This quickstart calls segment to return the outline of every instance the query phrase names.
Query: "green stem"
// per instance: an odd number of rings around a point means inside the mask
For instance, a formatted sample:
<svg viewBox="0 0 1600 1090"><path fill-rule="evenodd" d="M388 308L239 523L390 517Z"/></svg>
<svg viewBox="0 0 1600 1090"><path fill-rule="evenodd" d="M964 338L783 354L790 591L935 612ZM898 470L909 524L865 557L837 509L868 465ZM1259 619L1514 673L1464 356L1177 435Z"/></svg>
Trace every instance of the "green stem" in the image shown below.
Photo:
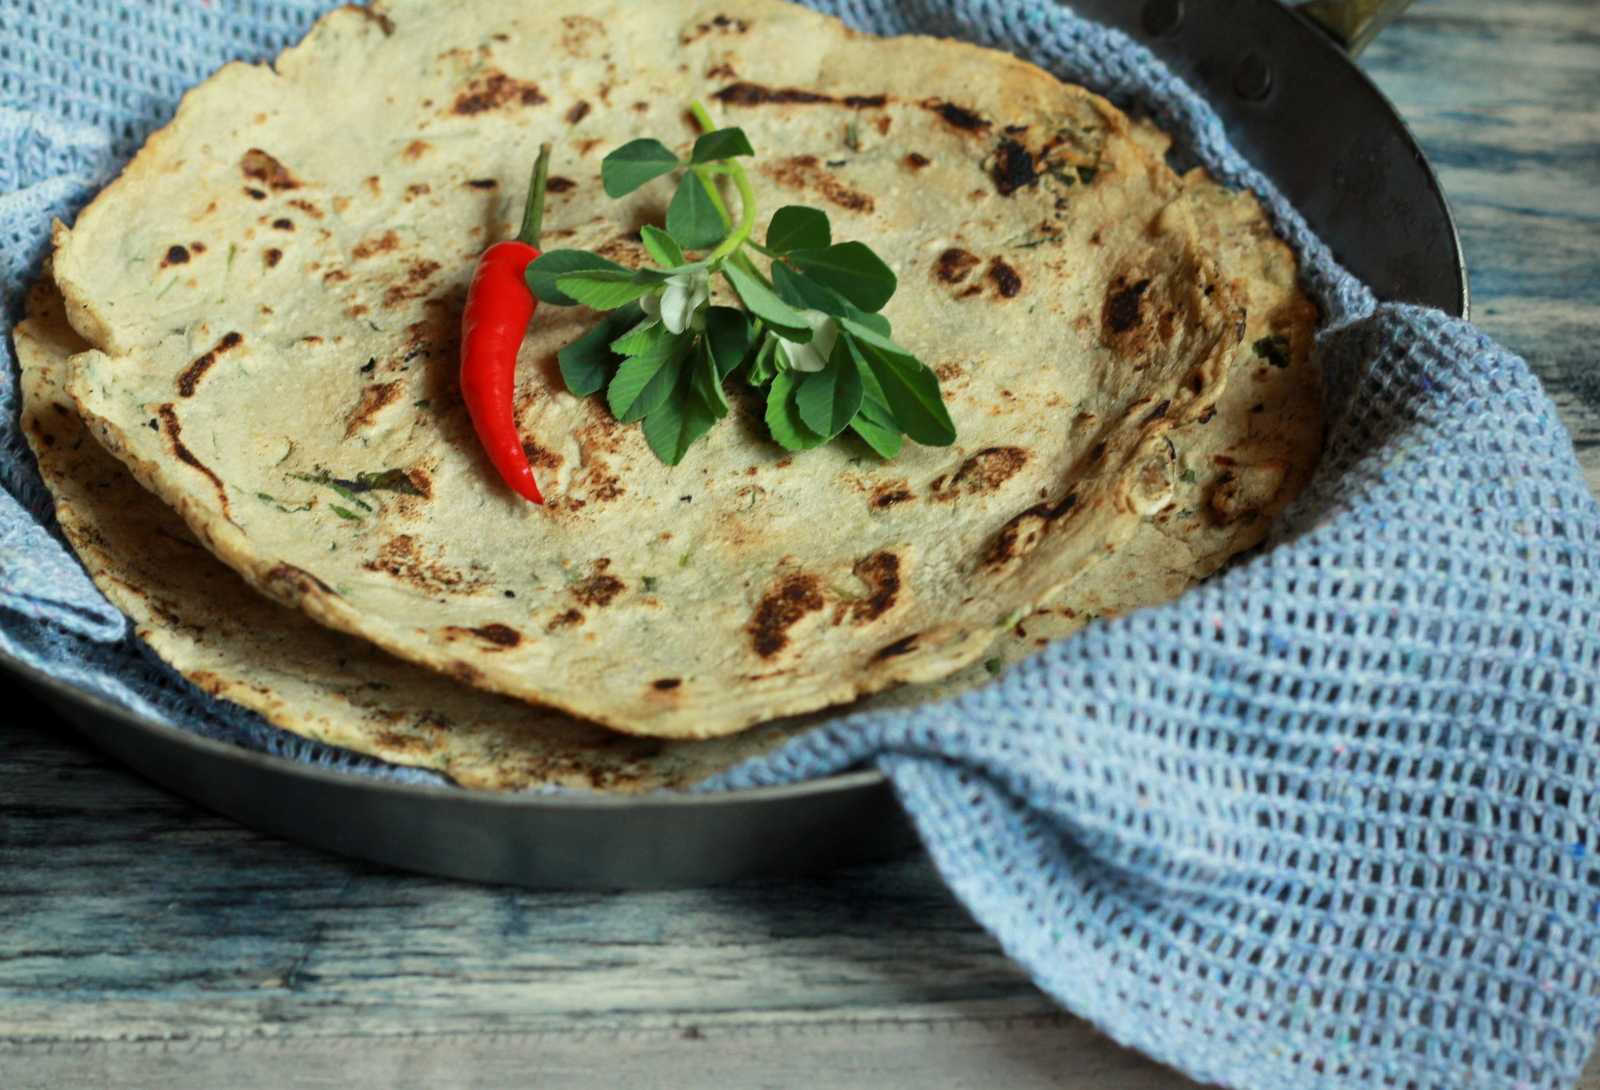
<svg viewBox="0 0 1600 1090"><path fill-rule="evenodd" d="M737 229L724 240L707 258L709 263L714 263L738 251L750 237L756 224L758 209L753 186L742 166L735 164L730 174L740 194L741 206L741 219Z"/></svg>
<svg viewBox="0 0 1600 1090"><path fill-rule="evenodd" d="M726 228L732 229L733 220L724 200L706 166L697 166L691 168L699 180Z"/></svg>
<svg viewBox="0 0 1600 1090"><path fill-rule="evenodd" d="M718 173L726 173L733 181L740 194L741 206L741 218L738 226L706 259L708 263L714 263L736 253L750 237L755 226L758 210L754 189L744 168L736 159L717 163ZM697 169L697 173L726 224L732 228L732 218L709 176ZM699 100L690 103L690 112L704 133L715 131L717 126L705 106Z"/></svg>
<svg viewBox="0 0 1600 1090"><path fill-rule="evenodd" d="M541 146L533 171L521 226L515 240L538 249L541 234L548 180L548 169L552 146L548 143Z"/></svg>
<svg viewBox="0 0 1600 1090"><path fill-rule="evenodd" d="M711 175L716 164L704 164L691 168L699 179L725 226L730 229L733 227L733 219ZM703 132L715 131L716 125L703 104L697 100L690 103L690 112Z"/></svg>
<svg viewBox="0 0 1600 1090"><path fill-rule="evenodd" d="M706 108L700 101L696 100L690 103L690 112L705 134L716 130L716 125Z"/></svg>

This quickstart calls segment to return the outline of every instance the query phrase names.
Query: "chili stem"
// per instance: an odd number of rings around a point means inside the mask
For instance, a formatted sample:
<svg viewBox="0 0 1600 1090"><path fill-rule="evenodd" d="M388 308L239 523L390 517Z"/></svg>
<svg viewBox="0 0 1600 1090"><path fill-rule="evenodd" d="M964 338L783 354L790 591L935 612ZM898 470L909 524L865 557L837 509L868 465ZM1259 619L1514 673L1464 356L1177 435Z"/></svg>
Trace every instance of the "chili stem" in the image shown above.
<svg viewBox="0 0 1600 1090"><path fill-rule="evenodd" d="M518 241L538 249L541 234L548 180L548 167L551 154L551 145L547 143L541 146L533 171L521 227L516 237Z"/></svg>

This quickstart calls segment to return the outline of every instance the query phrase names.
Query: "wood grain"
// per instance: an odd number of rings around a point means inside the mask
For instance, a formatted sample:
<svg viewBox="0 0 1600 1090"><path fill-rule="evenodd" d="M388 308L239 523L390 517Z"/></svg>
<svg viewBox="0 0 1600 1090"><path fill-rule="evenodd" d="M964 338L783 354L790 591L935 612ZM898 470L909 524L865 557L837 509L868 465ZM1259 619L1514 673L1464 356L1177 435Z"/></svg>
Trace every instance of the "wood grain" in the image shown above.
<svg viewBox="0 0 1600 1090"><path fill-rule="evenodd" d="M1564 416L1592 489L1600 494L1600 368L1597 364L1596 333L1600 328L1600 13L1592 0L1540 0L1534 3L1500 4L1482 0L1422 0L1363 54L1363 63L1411 126L1439 174L1462 236L1473 296L1472 317L1486 332L1529 360Z"/></svg>
<svg viewBox="0 0 1600 1090"><path fill-rule="evenodd" d="M262 837L171 798L106 763L57 729L27 700L10 701L0 743L0 1088L172 1086L176 1088L490 1086L631 1087L1061 1087L1070 1090L1174 1090L1193 1085L1061 1016L979 930L920 859L820 879L646 895L541 894L477 887L387 872ZM1600 27L1593 0L1422 0L1366 53L1363 63L1410 121L1439 171L1463 231L1479 323L1531 362L1564 412L1592 485L1600 491L1600 369L1595 366L1600 300ZM1580 1086L1600 1090L1600 1065L1592 1065Z"/></svg>
<svg viewBox="0 0 1600 1090"><path fill-rule="evenodd" d="M172 798L40 730L10 728L0 775L5 821L0 847L0 894L7 924L0 946L0 1037L157 1038L169 1035L176 1003L192 1036L222 1035L247 1026L281 1033L314 1022L318 1034L553 1030L571 1027L665 1027L681 1023L778 1017L801 1021L841 1008L882 1017L1013 1016L1052 1013L920 860L843 872L824 879L621 896L587 893L536 893L429 879L326 856L248 832ZM917 934L915 954L892 932Z"/></svg>
<svg viewBox="0 0 1600 1090"><path fill-rule="evenodd" d="M1061 1015L1001 1020L898 1020L891 1025L869 1022L815 1026L752 1024L622 1032L590 1029L546 1034L483 1033L392 1039L309 1036L231 1041L142 1042L110 1046L101 1042L0 1045L0 1064L15 1063L7 1090L62 1090L48 1066L70 1062L86 1079L72 1086L226 1087L232 1090L434 1090L453 1088L553 1087L562 1090L673 1090L714 1087L835 1090L913 1086L963 1090L1074 1090L1113 1086L1120 1090L1168 1090L1182 1084L1173 1074L1104 1042L1082 1023ZM366 1061L352 1071L352 1055Z"/></svg>

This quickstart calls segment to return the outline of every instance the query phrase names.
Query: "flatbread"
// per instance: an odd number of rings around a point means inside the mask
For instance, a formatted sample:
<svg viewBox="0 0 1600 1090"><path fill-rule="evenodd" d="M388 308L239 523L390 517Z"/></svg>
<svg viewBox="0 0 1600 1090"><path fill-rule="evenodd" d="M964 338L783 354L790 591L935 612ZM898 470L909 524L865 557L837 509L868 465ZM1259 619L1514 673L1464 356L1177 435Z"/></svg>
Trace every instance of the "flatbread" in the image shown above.
<svg viewBox="0 0 1600 1090"><path fill-rule="evenodd" d="M69 391L102 443L179 512L201 541L254 585L316 619L475 686L558 707L623 730L669 737L711 736L905 682L940 678L987 656L995 637L1060 592L1080 586L1172 503L1182 480L1167 434L1211 416L1251 320L1240 283L1223 273L1182 183L1113 107L1008 56L930 39L870 40L803 10L754 0L740 5L547 3L533 13L479 1L440 9L408 0L376 12L335 11L272 69L233 64L186 98L178 116L57 243L56 272L73 325L95 348L76 357ZM547 220L567 244L640 259L631 227L660 213L659 193L614 206L598 193L599 156L637 133L692 135L678 115L684 97L704 92L769 155L758 183L771 209L789 198L828 206L838 237L867 240L901 272L902 290L888 310L902 338L938 368L961 436L953 449L910 448L890 464L842 443L790 458L741 420L727 421L673 470L658 464L637 430L560 391L552 355L593 319L580 311L543 311L523 351L519 411L554 503L536 510L498 488L476 450L452 383L460 298L477 249L508 232L534 146L559 141L567 186ZM401 492L366 492L359 512L307 477L404 481Z"/></svg>
<svg viewBox="0 0 1600 1090"><path fill-rule="evenodd" d="M1166 507L1145 518L1131 540L1083 580L1018 624L995 646L988 661L992 673L1093 622L1169 601L1264 541L1275 517L1305 488L1319 460L1323 437L1322 379L1312 353L1317 310L1299 286L1295 255L1276 235L1254 194L1228 191L1197 168L1185 175L1185 194L1200 230L1247 298L1248 324L1213 414L1169 432L1173 494ZM1164 155L1169 140L1143 125L1149 146Z"/></svg>
<svg viewBox="0 0 1600 1090"><path fill-rule="evenodd" d="M770 749L809 724L794 720L704 742L669 742L626 735L463 685L383 653L366 641L325 628L260 594L203 548L176 513L137 483L122 464L103 450L83 426L64 389L71 356L88 348L66 322L59 293L46 277L28 295L28 316L13 333L21 371L22 427L50 491L61 530L100 590L133 621L136 633L157 655L207 693L257 712L273 724L302 736L398 764L442 773L464 787L500 790L558 787L633 793L686 786Z"/></svg>
<svg viewBox="0 0 1600 1090"><path fill-rule="evenodd" d="M625 793L686 786L775 746L817 721L813 716L774 722L723 739L701 742L666 742L628 737L435 677L265 599L202 548L177 515L144 489L84 431L63 390L69 357L88 347L66 324L59 294L48 277L35 287L14 338L21 366L22 422L66 536L93 578L159 656L208 692L259 712L278 727L393 762L441 772L465 786L505 790L570 786ZM1144 520L1131 540L1088 579L1007 631L985 660L938 683L908 686L868 699L865 706L900 706L954 695L1088 623L1166 600L1261 538L1274 514L1298 492L1314 467L1320 445L1320 384L1310 357L1311 306L1296 286L1293 254L1274 237L1252 195L1227 193L1196 171L1185 180L1197 203L1196 218L1248 295L1250 326L1213 419L1172 431L1178 474L1170 507ZM1226 516L1211 505L1242 469L1247 477L1263 466L1271 478L1282 467L1282 485L1250 511L1223 500ZM1272 335L1288 341L1288 365L1279 367L1252 347Z"/></svg>

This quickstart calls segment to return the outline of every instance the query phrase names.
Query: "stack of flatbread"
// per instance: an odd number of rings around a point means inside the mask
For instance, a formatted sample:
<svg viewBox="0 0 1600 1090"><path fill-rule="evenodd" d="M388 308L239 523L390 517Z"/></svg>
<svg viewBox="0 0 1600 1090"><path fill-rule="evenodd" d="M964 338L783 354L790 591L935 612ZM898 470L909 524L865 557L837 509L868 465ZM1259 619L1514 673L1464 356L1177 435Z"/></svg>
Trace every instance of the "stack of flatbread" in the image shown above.
<svg viewBox="0 0 1600 1090"><path fill-rule="evenodd" d="M71 546L153 650L203 689L299 734L490 789L561 783L630 791L682 785L760 751L843 705L923 702L989 680L1011 662L1100 618L1171 598L1253 544L1311 474L1321 443L1320 382L1309 357L1316 314L1255 199L1167 166L1165 137L1094 95L1007 55L931 38L875 39L776 0L551 0L537 5L393 0L333 11L271 67L233 63L193 91L127 168L56 240L53 262L17 332L27 431ZM959 437L951 448L908 446L891 462L848 440L789 455L760 427L760 403L729 385L735 413L671 468L597 399L567 394L554 356L597 320L585 308L541 309L520 352L518 422L549 504L529 505L500 484L477 443L456 387L461 304L479 252L516 231L528 167L541 142L556 146L544 244L644 263L639 226L662 221L668 187L610 201L599 183L603 155L642 134L691 146L695 98L759 149L751 168L764 210L803 203L827 210L837 238L864 240L896 270L901 287L887 309L899 339L936 370Z"/></svg>

